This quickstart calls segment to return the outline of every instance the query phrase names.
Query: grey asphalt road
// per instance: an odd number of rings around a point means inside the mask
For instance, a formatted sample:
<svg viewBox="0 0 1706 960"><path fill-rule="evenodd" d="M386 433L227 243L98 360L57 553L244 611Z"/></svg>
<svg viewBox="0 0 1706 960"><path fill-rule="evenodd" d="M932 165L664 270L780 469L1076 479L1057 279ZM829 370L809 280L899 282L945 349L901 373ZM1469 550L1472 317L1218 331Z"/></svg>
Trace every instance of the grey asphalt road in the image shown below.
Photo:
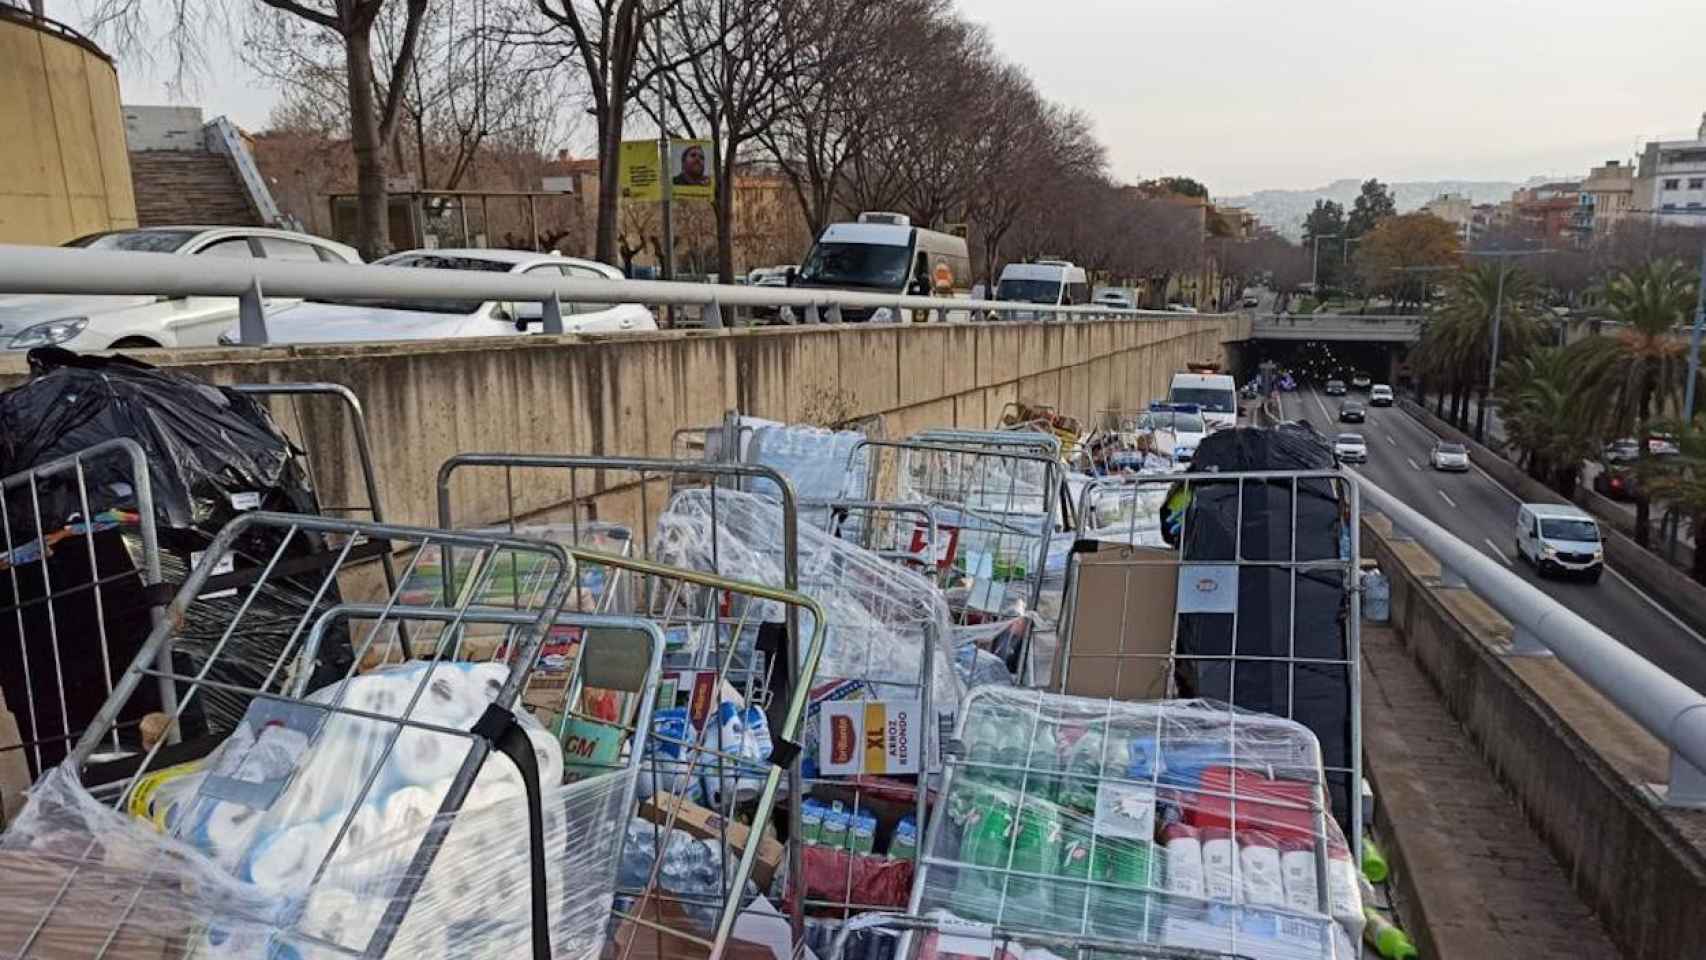
<svg viewBox="0 0 1706 960"><path fill-rule="evenodd" d="M1506 564L1514 572L1696 690L1706 692L1706 640L1611 568L1598 584L1541 579L1515 552L1514 523L1519 500L1477 468L1465 473L1441 473L1431 469L1428 454L1436 437L1397 407L1367 408L1368 420L1363 425L1337 423L1337 401L1306 387L1281 397L1286 418L1304 418L1328 436L1341 431L1361 432L1368 444L1369 463L1352 467L1467 543Z"/></svg>

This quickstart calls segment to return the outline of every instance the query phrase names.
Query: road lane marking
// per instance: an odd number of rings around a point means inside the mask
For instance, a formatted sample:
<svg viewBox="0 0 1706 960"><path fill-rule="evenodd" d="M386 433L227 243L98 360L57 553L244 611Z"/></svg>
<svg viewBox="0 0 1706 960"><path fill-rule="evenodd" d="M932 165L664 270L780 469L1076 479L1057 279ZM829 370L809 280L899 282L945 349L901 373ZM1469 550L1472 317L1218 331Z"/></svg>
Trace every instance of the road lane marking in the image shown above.
<svg viewBox="0 0 1706 960"><path fill-rule="evenodd" d="M1310 391L1327 423L1331 424L1334 418L1329 414L1319 393L1311 386Z"/></svg>
<svg viewBox="0 0 1706 960"><path fill-rule="evenodd" d="M1486 543L1490 552L1498 559L1503 562L1508 566L1512 566L1512 561L1499 548L1490 538L1485 538L1483 543Z"/></svg>
<svg viewBox="0 0 1706 960"><path fill-rule="evenodd" d="M1457 509L1457 504L1442 490L1436 490L1443 500L1444 499L1447 504L1454 509Z"/></svg>
<svg viewBox="0 0 1706 960"><path fill-rule="evenodd" d="M1415 459L1407 457L1407 461L1413 470L1419 471L1422 469Z"/></svg>
<svg viewBox="0 0 1706 960"><path fill-rule="evenodd" d="M1388 440L1389 444L1395 447L1397 446L1396 440L1392 435L1388 434L1386 438Z"/></svg>

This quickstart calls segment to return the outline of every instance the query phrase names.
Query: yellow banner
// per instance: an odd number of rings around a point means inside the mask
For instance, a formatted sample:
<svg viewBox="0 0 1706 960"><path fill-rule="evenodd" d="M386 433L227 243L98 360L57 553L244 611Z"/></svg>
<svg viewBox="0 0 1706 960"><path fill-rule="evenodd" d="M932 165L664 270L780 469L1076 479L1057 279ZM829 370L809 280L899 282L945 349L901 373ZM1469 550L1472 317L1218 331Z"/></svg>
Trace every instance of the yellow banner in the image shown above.
<svg viewBox="0 0 1706 960"><path fill-rule="evenodd" d="M669 167L672 200L712 200L714 193L714 170L712 145L710 140L677 139L669 142Z"/></svg>
<svg viewBox="0 0 1706 960"><path fill-rule="evenodd" d="M660 168L659 145L656 140L626 141L621 143L619 158L621 198L632 200L657 202L662 200Z"/></svg>
<svg viewBox="0 0 1706 960"><path fill-rule="evenodd" d="M885 703L880 702L868 702L865 707L864 731L865 739L865 760L862 772L879 775L888 773L888 753L885 741L885 735L888 713Z"/></svg>

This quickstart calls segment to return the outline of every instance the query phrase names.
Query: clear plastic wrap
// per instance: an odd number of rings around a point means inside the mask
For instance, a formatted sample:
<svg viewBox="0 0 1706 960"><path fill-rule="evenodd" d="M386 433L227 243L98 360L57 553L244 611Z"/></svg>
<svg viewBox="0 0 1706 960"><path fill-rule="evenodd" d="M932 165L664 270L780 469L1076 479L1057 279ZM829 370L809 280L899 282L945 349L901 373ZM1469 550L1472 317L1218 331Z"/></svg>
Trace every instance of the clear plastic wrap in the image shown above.
<svg viewBox="0 0 1706 960"><path fill-rule="evenodd" d="M381 926L388 909L407 908L387 956L445 955L453 939L467 957L524 956L531 941L529 845L524 787L515 765L499 753L488 757L458 813L439 812L472 739L415 725L324 710L324 704L449 729L468 730L508 676L503 664L416 663L356 677L322 690L306 702L256 700L234 734L204 761L150 773L125 798L128 815L99 804L64 767L50 773L0 847L0 855L24 857L37 875L60 879L82 864L94 865L89 909L54 913L55 944L100 943L115 929L186 946L191 957L307 958L342 955L327 945L360 951ZM537 722L519 712L540 766L551 938L556 957L593 957L603 946L621 833L634 772L632 767L563 785L563 750ZM8 886L0 896L0 944L20 947L52 897ZM438 826L446 827L442 844L423 874L413 875L424 841ZM118 888L137 893L137 910L126 913L129 896L111 895Z"/></svg>
<svg viewBox="0 0 1706 960"><path fill-rule="evenodd" d="M950 719L964 690L953 668L946 639L948 611L940 592L926 579L853 544L802 524L798 529L798 590L820 602L827 615L825 646L815 680L820 687L844 680L858 688L838 694L839 699L918 699L926 651L931 651L931 686L934 708L940 716ZM784 586L783 517L780 506L766 497L726 490L697 489L680 492L660 519L654 557L661 562L775 587ZM778 622L783 618L780 605L762 601L761 619ZM802 613L801 634L813 630L809 615ZM808 744L814 736L813 724L807 723Z"/></svg>
<svg viewBox="0 0 1706 960"><path fill-rule="evenodd" d="M988 686L976 689L966 700L959 746L939 803L948 815L939 821L914 894L913 913L944 910L964 919L1043 933L1197 949L1270 960L1353 959L1362 924L1360 896L1348 846L1326 807L1319 746L1302 725L1205 701L1130 702L1088 699Z"/></svg>
<svg viewBox="0 0 1706 960"><path fill-rule="evenodd" d="M865 485L862 476L849 476L849 459L854 447L866 436L858 431L830 430L802 425L765 425L755 429L745 452L748 461L775 469L792 482L796 497L802 501L835 499L850 485L856 484L855 489L862 491ZM773 497L778 495L772 483L761 479L753 482L753 492Z"/></svg>

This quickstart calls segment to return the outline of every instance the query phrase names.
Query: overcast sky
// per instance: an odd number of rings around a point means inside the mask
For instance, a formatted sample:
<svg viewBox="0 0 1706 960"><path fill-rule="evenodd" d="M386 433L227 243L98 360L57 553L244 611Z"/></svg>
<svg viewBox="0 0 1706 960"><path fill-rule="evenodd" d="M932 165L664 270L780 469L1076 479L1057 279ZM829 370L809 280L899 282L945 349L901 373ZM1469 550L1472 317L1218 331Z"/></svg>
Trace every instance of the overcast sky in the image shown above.
<svg viewBox="0 0 1706 960"><path fill-rule="evenodd" d="M1219 196L1266 188L1309 188L1341 178L1520 180L1540 173L1580 177L1592 163L1633 156L1643 140L1691 135L1706 104L1706 0L1046 0L958 0L964 15L987 26L1004 56L1029 68L1045 95L1088 112L1119 176L1129 179L1168 174L1194 175ZM276 93L259 87L235 59L216 65L188 100L253 130L264 127ZM122 96L126 103L164 103L172 100L146 66L132 59L120 63Z"/></svg>

